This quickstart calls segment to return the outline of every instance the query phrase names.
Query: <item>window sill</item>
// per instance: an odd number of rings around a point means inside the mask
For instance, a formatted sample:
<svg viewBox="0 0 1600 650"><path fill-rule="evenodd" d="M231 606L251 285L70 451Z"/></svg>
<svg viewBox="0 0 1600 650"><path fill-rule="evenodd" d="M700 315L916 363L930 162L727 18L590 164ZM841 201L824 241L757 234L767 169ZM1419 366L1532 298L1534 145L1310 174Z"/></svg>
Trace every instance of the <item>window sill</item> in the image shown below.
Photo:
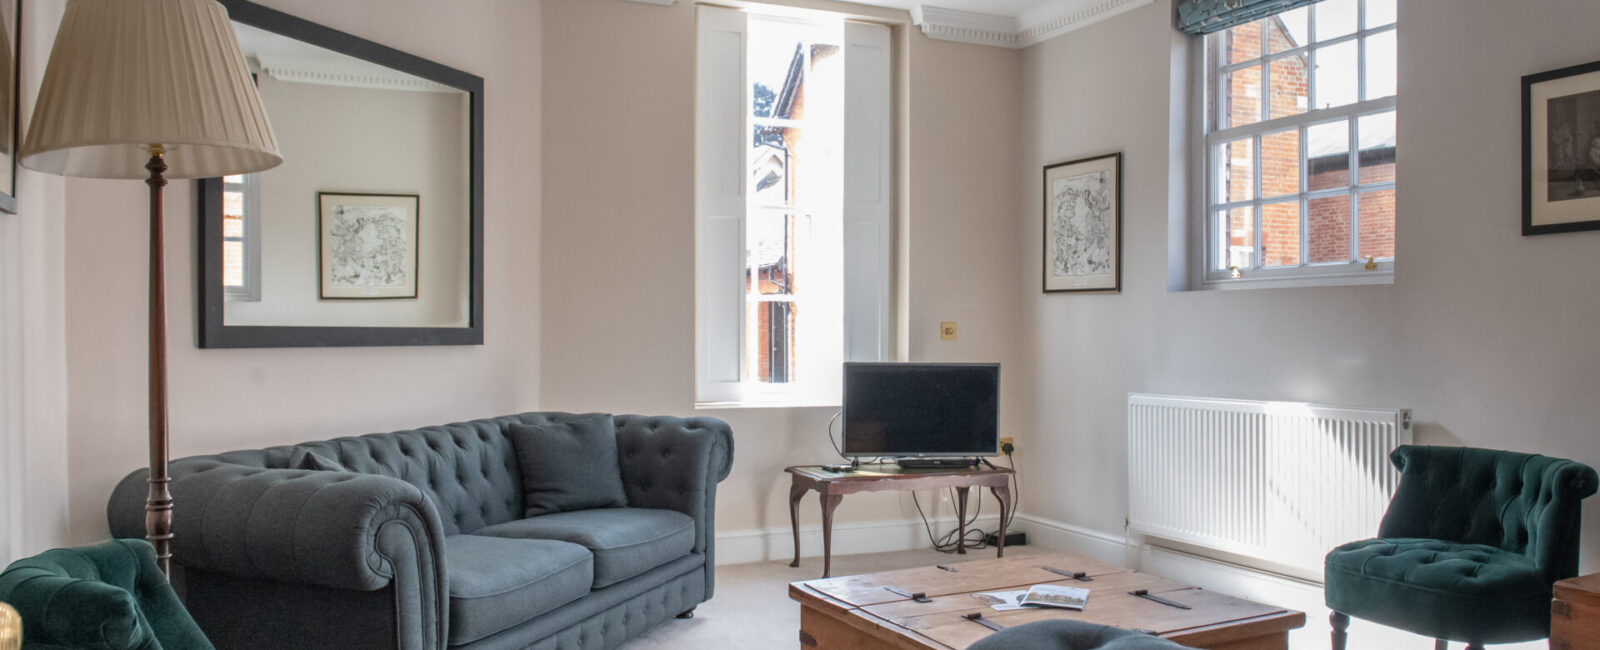
<svg viewBox="0 0 1600 650"><path fill-rule="evenodd" d="M838 403L793 401L734 401L730 402L695 402L694 410L730 410L753 409L768 409L828 408L837 409L843 407Z"/></svg>
<svg viewBox="0 0 1600 650"><path fill-rule="evenodd" d="M1393 269L1370 271L1359 271L1347 273L1266 277L1246 277L1234 279L1209 279L1202 281L1196 289L1200 291L1265 289L1376 285L1392 285L1394 281Z"/></svg>

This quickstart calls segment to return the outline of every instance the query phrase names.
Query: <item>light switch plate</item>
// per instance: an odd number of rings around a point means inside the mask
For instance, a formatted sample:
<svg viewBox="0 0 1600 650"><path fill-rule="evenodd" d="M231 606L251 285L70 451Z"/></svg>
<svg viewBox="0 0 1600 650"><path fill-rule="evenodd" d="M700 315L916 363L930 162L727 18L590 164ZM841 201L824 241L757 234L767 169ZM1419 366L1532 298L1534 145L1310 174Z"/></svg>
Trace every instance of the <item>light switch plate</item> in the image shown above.
<svg viewBox="0 0 1600 650"><path fill-rule="evenodd" d="M940 327L940 334L941 340L957 340L957 323L952 321L950 322L941 322Z"/></svg>

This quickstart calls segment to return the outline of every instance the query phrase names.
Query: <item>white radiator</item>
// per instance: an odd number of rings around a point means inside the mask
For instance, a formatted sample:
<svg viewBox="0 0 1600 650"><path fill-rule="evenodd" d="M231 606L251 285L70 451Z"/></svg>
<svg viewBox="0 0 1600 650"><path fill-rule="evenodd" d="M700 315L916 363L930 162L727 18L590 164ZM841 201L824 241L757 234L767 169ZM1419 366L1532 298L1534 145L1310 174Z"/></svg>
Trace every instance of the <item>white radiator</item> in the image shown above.
<svg viewBox="0 0 1600 650"><path fill-rule="evenodd" d="M1288 573L1320 578L1325 553L1341 543L1375 536L1399 477L1387 457L1390 451L1412 439L1410 410L1329 407L1304 404L1129 394L1129 526L1134 532L1182 543L1186 550L1214 550L1292 569Z"/></svg>

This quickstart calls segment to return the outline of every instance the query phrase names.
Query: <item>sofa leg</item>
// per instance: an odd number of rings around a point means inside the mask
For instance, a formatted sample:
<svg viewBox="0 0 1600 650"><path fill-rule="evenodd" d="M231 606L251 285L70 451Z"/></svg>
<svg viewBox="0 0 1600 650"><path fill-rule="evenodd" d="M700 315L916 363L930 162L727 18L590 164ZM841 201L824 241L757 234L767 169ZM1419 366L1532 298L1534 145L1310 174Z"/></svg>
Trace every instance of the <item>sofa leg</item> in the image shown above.
<svg viewBox="0 0 1600 650"><path fill-rule="evenodd" d="M1435 639L1435 650L1448 650L1448 641L1445 639Z"/></svg>
<svg viewBox="0 0 1600 650"><path fill-rule="evenodd" d="M675 617L678 619L692 619L694 615L695 608L692 608L684 612L680 613Z"/></svg>
<svg viewBox="0 0 1600 650"><path fill-rule="evenodd" d="M1349 616L1339 612L1335 611L1330 614L1329 620L1332 627L1331 638L1332 646L1332 650L1346 650L1347 636L1347 631L1350 620Z"/></svg>
<svg viewBox="0 0 1600 650"><path fill-rule="evenodd" d="M1466 645L1466 650L1484 650L1484 645L1480 643L1473 642Z"/></svg>

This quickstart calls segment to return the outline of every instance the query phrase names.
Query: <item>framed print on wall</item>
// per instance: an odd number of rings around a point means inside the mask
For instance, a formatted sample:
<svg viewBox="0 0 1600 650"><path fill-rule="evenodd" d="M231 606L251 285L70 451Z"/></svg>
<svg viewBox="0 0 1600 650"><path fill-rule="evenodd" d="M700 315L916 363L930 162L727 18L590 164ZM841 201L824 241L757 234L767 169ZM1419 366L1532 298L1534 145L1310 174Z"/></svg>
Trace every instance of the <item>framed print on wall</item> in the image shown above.
<svg viewBox="0 0 1600 650"><path fill-rule="evenodd" d="M1119 292L1121 263L1121 152L1051 165L1044 167L1043 292Z"/></svg>
<svg viewBox="0 0 1600 650"><path fill-rule="evenodd" d="M419 195L334 193L319 192L320 279L322 299L413 299L417 297Z"/></svg>
<svg viewBox="0 0 1600 650"><path fill-rule="evenodd" d="M1600 229L1600 61L1526 76L1522 80L1523 116L1523 236Z"/></svg>

